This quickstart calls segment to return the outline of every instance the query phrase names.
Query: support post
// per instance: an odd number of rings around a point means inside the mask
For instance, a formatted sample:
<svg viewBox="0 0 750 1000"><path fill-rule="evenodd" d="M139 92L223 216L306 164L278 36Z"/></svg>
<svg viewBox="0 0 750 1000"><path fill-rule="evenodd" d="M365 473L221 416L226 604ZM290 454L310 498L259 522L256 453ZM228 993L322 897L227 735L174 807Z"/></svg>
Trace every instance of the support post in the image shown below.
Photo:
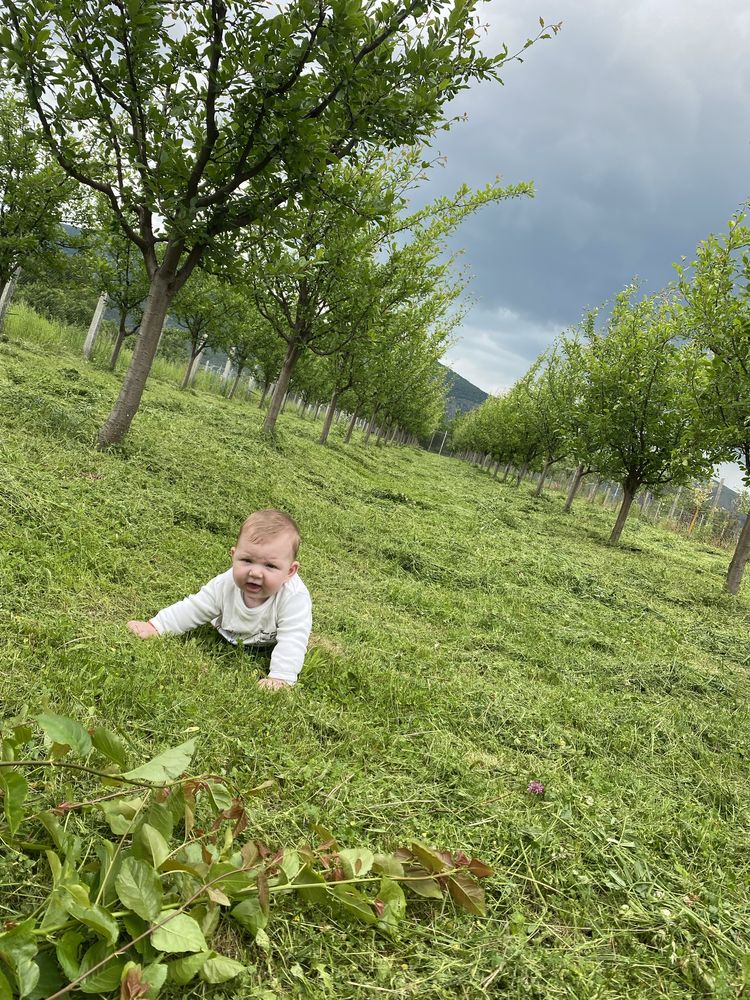
<svg viewBox="0 0 750 1000"><path fill-rule="evenodd" d="M91 321L83 347L83 355L86 360L91 360L95 345L97 336L106 307L108 295L104 291L100 296Z"/></svg>

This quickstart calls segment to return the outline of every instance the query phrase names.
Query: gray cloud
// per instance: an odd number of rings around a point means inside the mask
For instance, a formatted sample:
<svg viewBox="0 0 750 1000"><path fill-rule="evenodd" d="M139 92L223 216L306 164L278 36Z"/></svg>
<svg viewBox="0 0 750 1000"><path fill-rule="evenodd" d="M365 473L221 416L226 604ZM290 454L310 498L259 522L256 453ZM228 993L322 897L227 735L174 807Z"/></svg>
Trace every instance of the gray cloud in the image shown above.
<svg viewBox="0 0 750 1000"><path fill-rule="evenodd" d="M500 173L506 182L533 179L537 197L493 206L463 225L454 238L475 278L471 290L478 303L467 317L448 361L463 375L487 391L511 384L562 329L577 322L585 307L608 300L636 274L650 291L660 288L673 277L672 261L691 255L699 239L725 228L730 216L750 194L750 9L734 0L716 0L710 5L698 0L637 0L626 6L616 0L567 0L538 8L548 21L564 20L561 35L527 50L524 64L507 67L504 87L479 84L456 100L453 111L468 116L436 144L448 161L421 193L420 200L453 190L464 181L478 187ZM486 50L495 50L504 38L512 46L535 32L535 18L504 0L491 5Z"/></svg>

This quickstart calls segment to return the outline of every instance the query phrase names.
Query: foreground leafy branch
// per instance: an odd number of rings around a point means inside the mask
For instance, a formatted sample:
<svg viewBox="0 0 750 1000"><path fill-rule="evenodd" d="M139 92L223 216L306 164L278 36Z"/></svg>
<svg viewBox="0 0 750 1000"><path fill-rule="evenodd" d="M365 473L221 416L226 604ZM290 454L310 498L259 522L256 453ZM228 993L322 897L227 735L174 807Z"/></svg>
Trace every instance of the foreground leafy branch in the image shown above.
<svg viewBox="0 0 750 1000"><path fill-rule="evenodd" d="M72 719L43 712L35 718L36 727L17 719L2 731L0 778L3 812L0 821L0 841L15 857L44 855L47 864L32 867L38 904L31 912L13 911L0 932L0 999L56 1000L74 991L105 996L119 989L121 998L155 998L166 982L183 986L197 978L210 985L229 981L245 972L243 963L212 948L211 941L226 920L240 926L262 951L269 952L272 944L267 932L273 895L289 894L302 905L324 909L338 919L393 936L406 913L405 888L419 897L443 900L448 895L458 907L476 915L484 915L484 892L478 880L493 874L480 860L414 843L391 854L377 854L366 848L342 849L327 830L314 826L314 843L273 850L257 839L242 839L249 822L245 802L227 778L214 775L186 776L196 747L194 739L166 751L139 767L127 769L128 751L117 735L101 728L88 731ZM49 804L59 796L54 784L58 771L95 776L116 790L102 795L90 789L81 801ZM262 794L275 784L267 781L247 794ZM62 759L72 754L86 761L80 764Z"/></svg>

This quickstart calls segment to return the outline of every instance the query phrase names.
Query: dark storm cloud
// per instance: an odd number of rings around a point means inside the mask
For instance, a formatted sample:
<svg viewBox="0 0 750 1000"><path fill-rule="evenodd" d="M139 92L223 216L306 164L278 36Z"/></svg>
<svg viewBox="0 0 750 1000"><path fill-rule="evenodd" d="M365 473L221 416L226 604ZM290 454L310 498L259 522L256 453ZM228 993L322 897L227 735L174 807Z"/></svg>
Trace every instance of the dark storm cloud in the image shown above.
<svg viewBox="0 0 750 1000"><path fill-rule="evenodd" d="M422 194L426 198L455 189L463 180L478 187L500 173L505 181L534 180L537 197L493 206L461 227L454 243L466 249L464 261L475 276L471 291L477 300L448 359L459 372L490 392L512 383L563 328L576 323L585 307L608 300L636 274L650 291L660 288L673 276L672 262L692 252L699 239L722 228L750 191L750 11L742 3L661 0L628 4L575 0L547 5L541 0L536 6L548 21L565 21L559 37L529 49L524 65L507 67L504 87L479 84L455 103L455 113L469 116L437 143L448 162ZM491 3L487 51L504 39L517 42L534 31L535 18L509 3Z"/></svg>

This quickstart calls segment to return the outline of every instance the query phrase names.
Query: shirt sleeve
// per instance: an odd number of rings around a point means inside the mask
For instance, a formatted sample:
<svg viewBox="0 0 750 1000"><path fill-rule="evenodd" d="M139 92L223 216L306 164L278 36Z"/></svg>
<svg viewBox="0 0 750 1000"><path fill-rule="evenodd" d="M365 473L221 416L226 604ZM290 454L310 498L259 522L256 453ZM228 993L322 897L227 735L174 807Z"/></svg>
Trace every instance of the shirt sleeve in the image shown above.
<svg viewBox="0 0 750 1000"><path fill-rule="evenodd" d="M279 615L277 625L277 642L272 652L269 673L270 678L282 680L291 685L295 683L302 667L312 626L312 605L308 591L302 591L288 596L279 607Z"/></svg>
<svg viewBox="0 0 750 1000"><path fill-rule="evenodd" d="M222 610L221 591L221 575L211 580L197 593L161 610L150 621L159 634L181 634L208 622L217 617Z"/></svg>

